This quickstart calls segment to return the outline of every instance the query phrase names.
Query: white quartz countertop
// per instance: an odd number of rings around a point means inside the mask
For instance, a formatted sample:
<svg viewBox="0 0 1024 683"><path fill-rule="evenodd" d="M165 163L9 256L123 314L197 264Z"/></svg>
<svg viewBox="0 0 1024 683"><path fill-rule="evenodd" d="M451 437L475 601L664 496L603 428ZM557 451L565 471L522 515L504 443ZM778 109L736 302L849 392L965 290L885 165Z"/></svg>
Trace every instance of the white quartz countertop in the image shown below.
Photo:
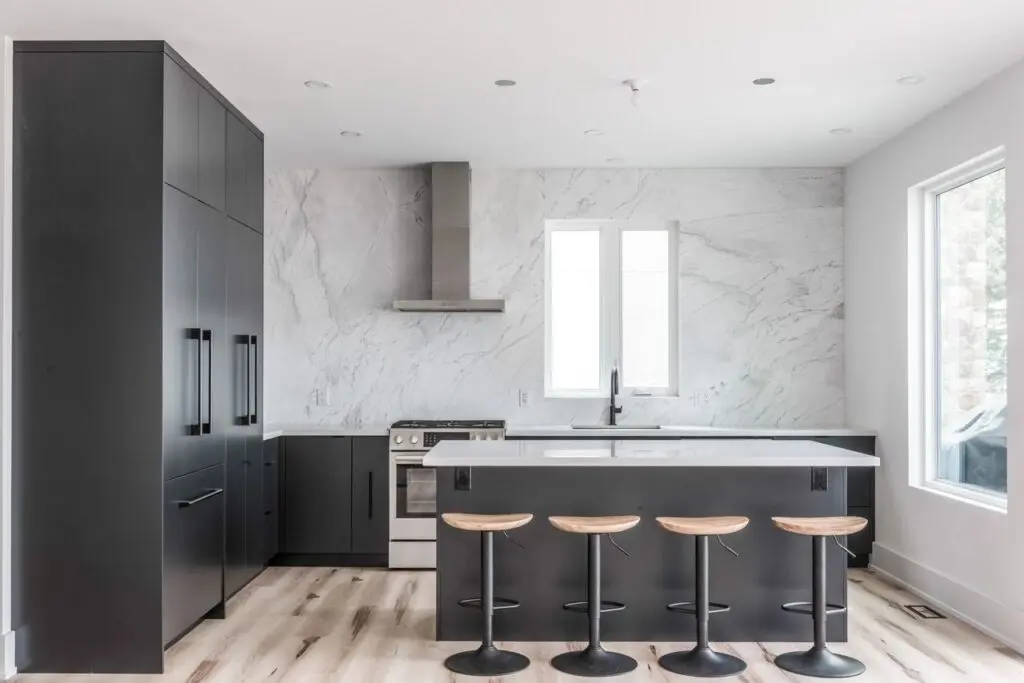
<svg viewBox="0 0 1024 683"><path fill-rule="evenodd" d="M309 425L282 425L272 424L265 426L263 437L265 441L275 438L289 436L388 436L389 425L347 426Z"/></svg>
<svg viewBox="0 0 1024 683"><path fill-rule="evenodd" d="M423 465L437 467L465 466L526 467L549 466L569 467L646 466L675 467L877 467L880 460L876 457L811 441L786 441L739 439L689 439L661 442L626 440L561 441L557 440L481 441L443 441L428 452Z"/></svg>
<svg viewBox="0 0 1024 683"><path fill-rule="evenodd" d="M621 425L613 429L586 429L574 428L570 425L509 425L506 430L506 436L520 438L543 437L559 437L569 439L576 437L601 437L612 439L644 437L655 438L722 438L759 437L763 438L780 437L865 436L876 436L874 431L852 428L803 428L797 429L762 427L722 427L676 426L668 425L655 429L629 429L629 425Z"/></svg>

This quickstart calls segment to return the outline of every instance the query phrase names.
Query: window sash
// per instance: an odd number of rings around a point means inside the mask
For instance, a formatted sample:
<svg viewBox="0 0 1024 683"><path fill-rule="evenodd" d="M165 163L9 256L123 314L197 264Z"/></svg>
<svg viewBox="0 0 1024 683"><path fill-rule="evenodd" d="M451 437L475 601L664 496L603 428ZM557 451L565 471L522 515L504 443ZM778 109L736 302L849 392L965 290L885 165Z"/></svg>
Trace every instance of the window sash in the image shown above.
<svg viewBox="0 0 1024 683"><path fill-rule="evenodd" d="M629 396L676 396L678 383L678 232L676 223L627 221L574 220L560 221L556 220L547 222L545 241L545 396L557 398L607 398L610 393L610 377L613 366L620 369L620 393ZM551 233L571 230L600 231L600 367L599 388L595 390L556 388L552 385L552 307ZM625 377L622 366L622 234L628 231L665 231L668 235L668 371L667 385L650 387L629 386L622 381Z"/></svg>
<svg viewBox="0 0 1024 683"><path fill-rule="evenodd" d="M910 190L911 253L909 289L911 295L909 303L909 380L912 391L910 446L910 484L944 496L1002 511L1006 511L1007 495L968 484L938 478L938 467L942 427L940 397L941 367L940 275L939 202L942 194L1006 168L1005 149L999 148L916 186Z"/></svg>

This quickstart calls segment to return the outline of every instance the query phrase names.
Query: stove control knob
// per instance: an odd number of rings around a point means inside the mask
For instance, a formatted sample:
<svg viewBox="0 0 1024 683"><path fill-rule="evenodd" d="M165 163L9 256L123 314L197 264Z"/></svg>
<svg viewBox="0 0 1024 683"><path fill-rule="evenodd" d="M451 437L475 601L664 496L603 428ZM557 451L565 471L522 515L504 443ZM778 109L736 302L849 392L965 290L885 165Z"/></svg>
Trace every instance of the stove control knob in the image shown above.
<svg viewBox="0 0 1024 683"><path fill-rule="evenodd" d="M402 444L404 440L402 436L397 434L394 438L394 442L397 444Z"/></svg>
<svg viewBox="0 0 1024 683"><path fill-rule="evenodd" d="M495 440L495 436L493 434L489 434L488 436L487 434L487 440Z"/></svg>
<svg viewBox="0 0 1024 683"><path fill-rule="evenodd" d="M418 443L419 441L419 437L415 435L414 435L410 437L410 443L414 445Z"/></svg>
<svg viewBox="0 0 1024 683"><path fill-rule="evenodd" d="M471 440L480 440L480 435L475 433L472 433L470 437Z"/></svg>

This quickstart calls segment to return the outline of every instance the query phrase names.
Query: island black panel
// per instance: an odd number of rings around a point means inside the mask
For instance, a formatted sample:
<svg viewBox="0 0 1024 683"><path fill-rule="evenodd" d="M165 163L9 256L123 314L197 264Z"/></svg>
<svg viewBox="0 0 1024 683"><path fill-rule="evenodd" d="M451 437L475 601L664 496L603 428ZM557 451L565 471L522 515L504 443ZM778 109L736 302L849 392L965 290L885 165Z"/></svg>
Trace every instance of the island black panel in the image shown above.
<svg viewBox="0 0 1024 683"><path fill-rule="evenodd" d="M828 516L846 513L846 469L827 469L828 490L811 491L811 468L599 467L569 467L472 467L470 490L456 490L456 468L438 469L438 512L534 513L535 521L512 534L528 547L522 550L499 536L495 538L495 595L520 601L521 608L501 611L494 620L495 639L518 641L585 641L587 618L560 609L564 603L586 599L586 537L555 530L547 521L548 515L639 515L643 518L638 528L614 537L632 556L627 558L602 539L602 598L627 603L627 610L602 618L603 635L607 641L692 641L695 637L695 619L667 611L665 604L694 599L694 538L665 532L655 521L656 516L747 515L751 520L748 528L725 539L741 555L737 559L711 541L711 600L732 605L730 612L712 616L714 640L746 642L808 641L813 630L810 617L781 611L781 603L811 599L811 539L775 529L771 516ZM480 612L458 607L458 600L479 595L479 534L457 531L438 521L437 639L471 641L480 637ZM828 561L828 599L846 604L846 555L830 542ZM846 615L831 616L827 635L834 643L847 640Z"/></svg>

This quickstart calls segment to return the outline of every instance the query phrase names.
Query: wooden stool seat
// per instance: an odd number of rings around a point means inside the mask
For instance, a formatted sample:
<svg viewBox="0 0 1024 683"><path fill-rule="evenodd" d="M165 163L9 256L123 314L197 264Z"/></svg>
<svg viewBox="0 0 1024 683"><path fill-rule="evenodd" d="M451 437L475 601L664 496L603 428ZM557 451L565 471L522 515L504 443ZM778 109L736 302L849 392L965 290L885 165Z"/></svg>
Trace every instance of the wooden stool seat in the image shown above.
<svg viewBox="0 0 1024 683"><path fill-rule="evenodd" d="M521 527L533 520L533 514L526 513L506 514L445 513L441 517L445 523L452 527L460 530L478 532L503 532Z"/></svg>
<svg viewBox="0 0 1024 683"><path fill-rule="evenodd" d="M741 516L723 516L721 517L656 517L656 521L666 530L673 533L696 536L709 535L723 535L735 533L745 528L749 523L749 518Z"/></svg>
<svg viewBox="0 0 1024 683"><path fill-rule="evenodd" d="M623 532L633 528L639 523L641 518L637 516L627 515L629 516L596 516L592 517L570 516L549 516L549 521L555 528L569 533L588 534L602 534Z"/></svg>
<svg viewBox="0 0 1024 683"><path fill-rule="evenodd" d="M844 516L840 517L812 517L808 518L794 517L773 517L772 520L778 528L791 533L809 536L830 536L849 535L859 532L867 526L868 520L864 518L855 516Z"/></svg>

